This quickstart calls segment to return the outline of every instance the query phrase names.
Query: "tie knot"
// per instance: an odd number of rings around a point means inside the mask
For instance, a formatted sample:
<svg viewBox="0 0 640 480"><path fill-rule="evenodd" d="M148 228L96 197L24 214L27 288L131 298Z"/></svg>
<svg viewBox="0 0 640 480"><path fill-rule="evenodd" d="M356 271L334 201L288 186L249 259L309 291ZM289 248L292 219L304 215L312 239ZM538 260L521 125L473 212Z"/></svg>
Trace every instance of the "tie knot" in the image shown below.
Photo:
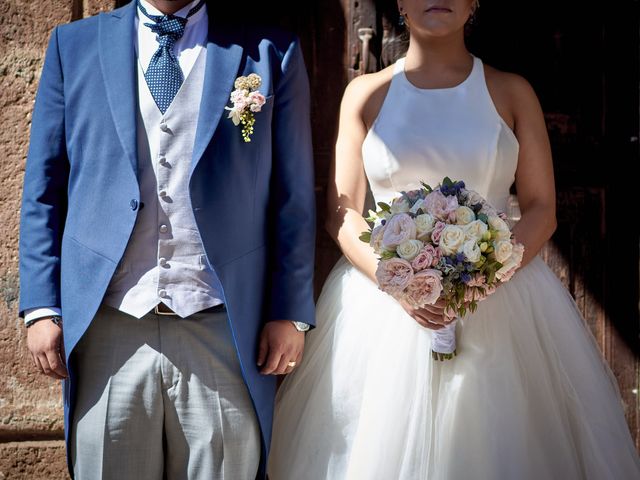
<svg viewBox="0 0 640 480"><path fill-rule="evenodd" d="M187 24L187 19L170 15L165 15L158 21L154 23L146 23L144 24L160 37L159 42L162 46L172 44L176 41L181 38L184 33L186 22Z"/></svg>

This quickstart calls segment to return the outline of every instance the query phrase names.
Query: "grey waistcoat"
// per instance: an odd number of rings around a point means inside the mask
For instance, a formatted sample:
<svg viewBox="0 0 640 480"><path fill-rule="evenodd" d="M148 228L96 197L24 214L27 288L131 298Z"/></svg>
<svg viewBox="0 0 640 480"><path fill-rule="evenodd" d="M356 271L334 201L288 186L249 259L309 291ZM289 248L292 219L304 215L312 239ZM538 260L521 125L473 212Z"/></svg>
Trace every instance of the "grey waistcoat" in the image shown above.
<svg viewBox="0 0 640 480"><path fill-rule="evenodd" d="M161 301L183 318L203 309L222 303L222 289L218 278L208 262L193 214L188 185L190 168L204 80L206 50L204 48L164 116L158 109L149 91L140 65L138 71L139 108L137 132L138 144L138 175L141 205L133 232L122 260L109 286L104 300L106 304L139 318L146 314Z"/></svg>

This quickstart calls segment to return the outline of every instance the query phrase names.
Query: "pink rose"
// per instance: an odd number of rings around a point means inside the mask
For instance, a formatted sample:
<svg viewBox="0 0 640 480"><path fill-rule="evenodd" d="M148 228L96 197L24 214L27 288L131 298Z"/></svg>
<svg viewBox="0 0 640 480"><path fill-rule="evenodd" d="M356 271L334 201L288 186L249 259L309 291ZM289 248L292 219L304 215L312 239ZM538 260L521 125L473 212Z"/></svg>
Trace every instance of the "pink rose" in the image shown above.
<svg viewBox="0 0 640 480"><path fill-rule="evenodd" d="M434 243L437 244L441 241L440 240L442 232L447 225L443 222L436 222L434 229L431 234L431 238Z"/></svg>
<svg viewBox="0 0 640 480"><path fill-rule="evenodd" d="M431 244L427 244L421 251L411 264L414 270L418 271L426 269L436 265L440 257L439 252Z"/></svg>
<svg viewBox="0 0 640 480"><path fill-rule="evenodd" d="M415 239L417 231L415 222L413 220L407 213L402 213L393 216L387 221L383 235L382 244L383 248L390 251L394 251L401 244L408 240Z"/></svg>
<svg viewBox="0 0 640 480"><path fill-rule="evenodd" d="M410 263L404 259L394 258L385 260L381 260L378 265L375 275L381 290L392 295L396 295L404 290L414 277L413 270Z"/></svg>
<svg viewBox="0 0 640 480"><path fill-rule="evenodd" d="M486 278L484 274L478 273L476 273L467 284L468 287L480 287L485 285L486 283Z"/></svg>
<svg viewBox="0 0 640 480"><path fill-rule="evenodd" d="M455 218L455 212L459 206L456 196L449 196L445 197L440 191L436 190L426 196L422 203L422 209L442 221L449 219L452 213Z"/></svg>
<svg viewBox="0 0 640 480"><path fill-rule="evenodd" d="M433 266L435 267L439 262L443 255L442 251L440 247L433 247L434 249Z"/></svg>
<svg viewBox="0 0 640 480"><path fill-rule="evenodd" d="M231 94L231 101L234 105L234 109L241 111L245 109L249 102L248 94L248 90L236 89Z"/></svg>
<svg viewBox="0 0 640 480"><path fill-rule="evenodd" d="M414 275L406 290L406 297L409 303L417 307L422 307L434 304L438 299L442 291L442 274L438 270L429 269L418 272Z"/></svg>
<svg viewBox="0 0 640 480"><path fill-rule="evenodd" d="M495 292L496 288L494 285L489 286L485 284L477 286L470 287L468 283L466 290L465 291L464 300L466 302L471 302L473 301L480 302L486 299L487 297Z"/></svg>
<svg viewBox="0 0 640 480"><path fill-rule="evenodd" d="M420 252L413 260L411 264L415 271L420 271L425 269L431 267L433 260L433 255L427 251L425 246Z"/></svg>
<svg viewBox="0 0 640 480"><path fill-rule="evenodd" d="M254 91L249 94L249 100L251 104L250 108L252 112L260 112L262 107L266 101L265 97L260 92Z"/></svg>

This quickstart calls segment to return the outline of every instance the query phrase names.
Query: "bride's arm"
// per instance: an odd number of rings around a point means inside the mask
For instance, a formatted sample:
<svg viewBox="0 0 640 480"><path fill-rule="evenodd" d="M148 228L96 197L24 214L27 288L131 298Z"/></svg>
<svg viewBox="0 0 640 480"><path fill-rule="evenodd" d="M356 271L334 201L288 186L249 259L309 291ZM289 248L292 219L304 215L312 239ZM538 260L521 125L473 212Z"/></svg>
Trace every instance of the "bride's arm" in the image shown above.
<svg viewBox="0 0 640 480"><path fill-rule="evenodd" d="M514 115L514 130L520 146L516 176L516 189L521 212L521 219L513 228L515 238L526 247L522 264L524 266L537 255L545 243L552 235L556 227L556 203L554 177L550 144L542 110L534 91L527 81L520 77L512 76L510 88Z"/></svg>
<svg viewBox="0 0 640 480"><path fill-rule="evenodd" d="M327 231L338 245L346 257L352 264L373 281L376 282L375 273L377 265L377 259L373 250L369 245L359 240L360 234L370 228L362 216L367 192L367 180L365 174L361 150L367 131L363 115L370 88L366 78L360 77L350 83L345 92L341 104L338 135L335 151L335 157L330 170L327 192L327 219L325 225Z"/></svg>
<svg viewBox="0 0 640 480"><path fill-rule="evenodd" d="M367 183L361 150L368 129L366 124L371 124L381 107L387 89L384 80L384 71L377 74L359 77L350 83L345 92L341 105L338 136L335 152L335 156L330 172L327 193L327 219L325 225L327 231L338 245L347 259L359 270L377 284L375 273L378 261L373 249L367 244L359 240L360 235L370 227L362 217L367 193ZM452 320L443 315L444 302L418 309L402 303L403 308L421 325L436 331Z"/></svg>

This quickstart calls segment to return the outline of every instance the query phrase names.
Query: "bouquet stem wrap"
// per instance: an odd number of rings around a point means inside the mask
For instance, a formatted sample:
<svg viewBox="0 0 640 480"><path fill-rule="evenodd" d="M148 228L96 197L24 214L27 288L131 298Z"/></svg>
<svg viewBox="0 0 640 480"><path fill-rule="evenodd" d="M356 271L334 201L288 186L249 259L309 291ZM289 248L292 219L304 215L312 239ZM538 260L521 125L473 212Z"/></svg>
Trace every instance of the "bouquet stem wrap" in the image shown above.
<svg viewBox="0 0 640 480"><path fill-rule="evenodd" d="M454 320L443 328L438 330L433 331L432 338L432 357L436 360L445 360L452 359L456 354L456 326L457 320Z"/></svg>

